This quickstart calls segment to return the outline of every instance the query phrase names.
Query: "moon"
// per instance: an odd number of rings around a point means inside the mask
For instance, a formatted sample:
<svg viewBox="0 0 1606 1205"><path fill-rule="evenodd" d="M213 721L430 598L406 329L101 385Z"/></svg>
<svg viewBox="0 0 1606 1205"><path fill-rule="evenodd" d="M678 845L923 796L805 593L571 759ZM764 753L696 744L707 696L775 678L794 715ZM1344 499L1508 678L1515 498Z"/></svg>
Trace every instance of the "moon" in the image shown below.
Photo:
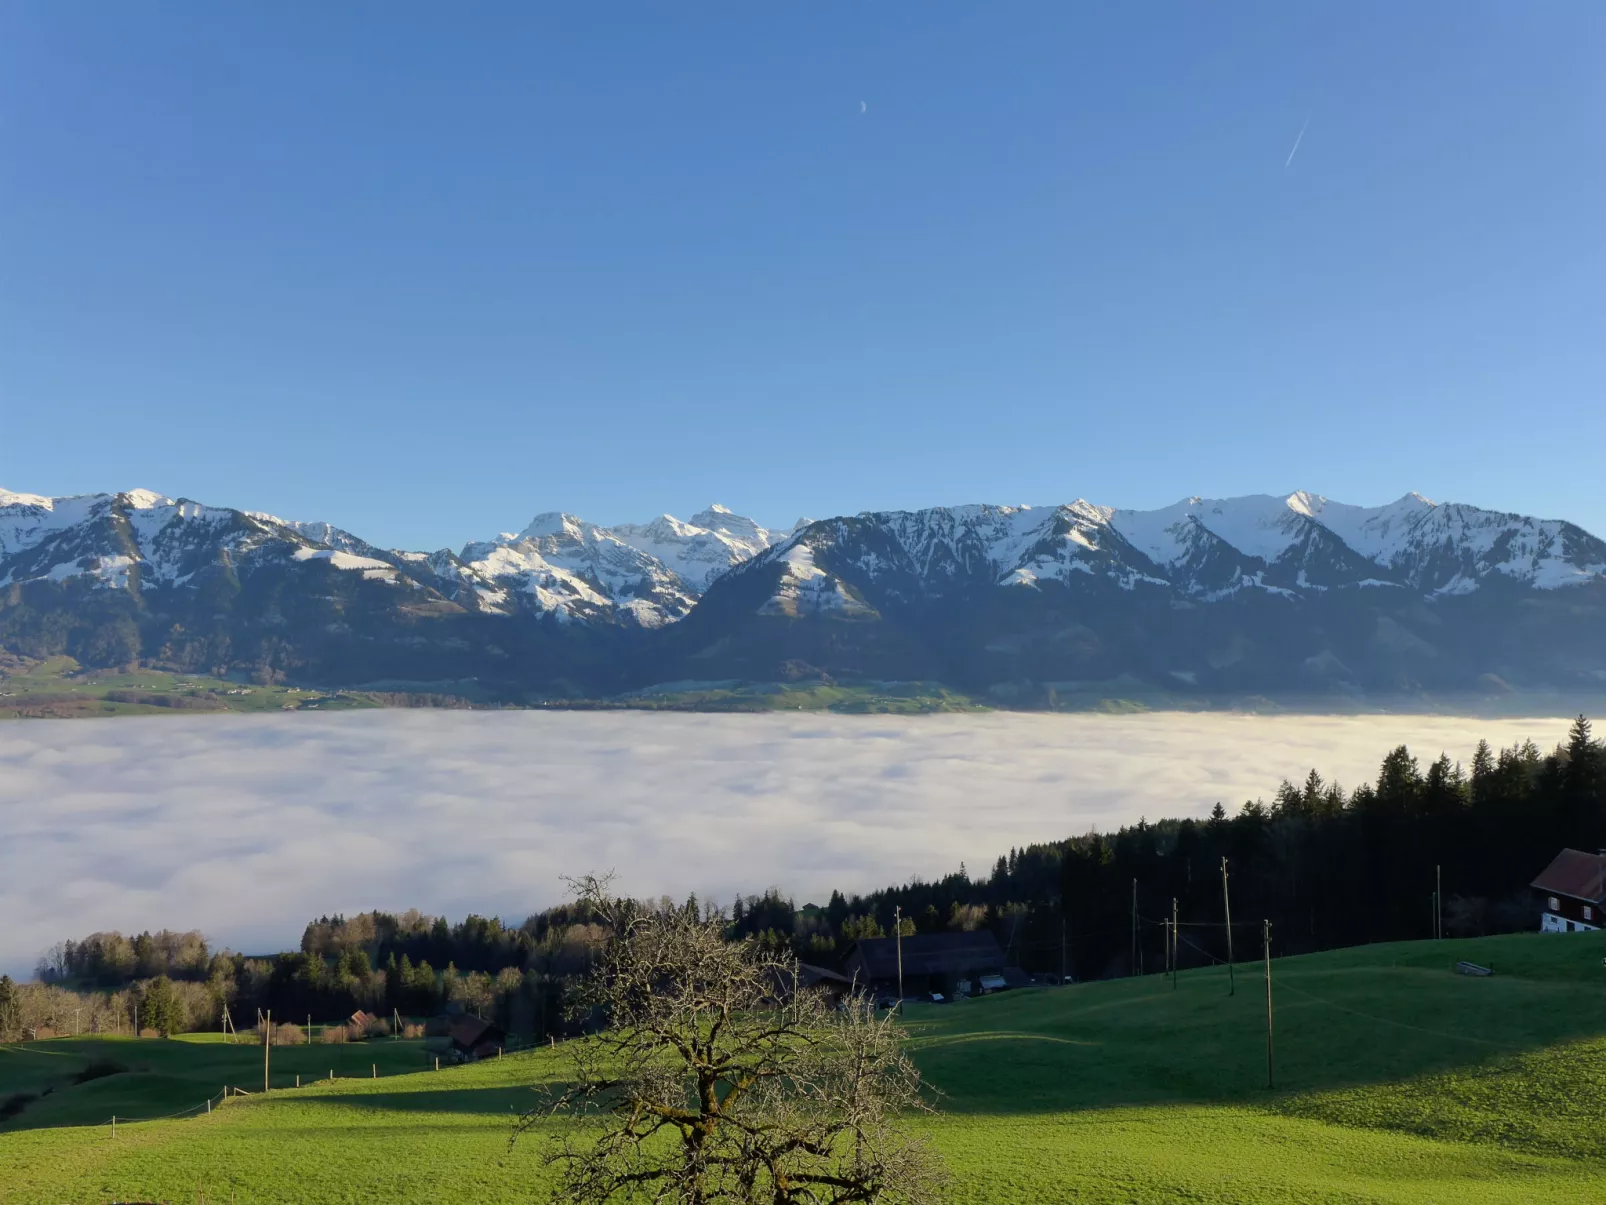
<svg viewBox="0 0 1606 1205"><path fill-rule="evenodd" d="M861 116L867 112L867 103L861 99L860 104L860 108Z"/></svg>

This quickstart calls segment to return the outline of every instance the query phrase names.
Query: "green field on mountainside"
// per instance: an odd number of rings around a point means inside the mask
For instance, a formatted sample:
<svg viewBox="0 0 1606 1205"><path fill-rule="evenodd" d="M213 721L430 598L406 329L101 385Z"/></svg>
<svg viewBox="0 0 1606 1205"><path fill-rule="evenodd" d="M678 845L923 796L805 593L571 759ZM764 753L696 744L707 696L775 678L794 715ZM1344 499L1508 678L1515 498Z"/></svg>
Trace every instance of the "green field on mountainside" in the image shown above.
<svg viewBox="0 0 1606 1205"><path fill-rule="evenodd" d="M255 683L149 669L111 670L84 670L70 657L53 657L0 670L0 718L69 718L126 715L170 715L227 712L261 713L288 710L340 710L381 706L380 701L362 694Z"/></svg>
<svg viewBox="0 0 1606 1205"><path fill-rule="evenodd" d="M474 683L370 683L359 689L338 689L275 685L144 668L85 670L70 656L27 662L16 659L0 668L0 718L79 718L127 715L170 715L225 712L258 713L364 709L388 706L469 706L490 703ZM536 698L500 701L499 706L620 710L661 710L718 712L823 711L845 714L914 714L986 710L975 701L935 683L803 683L785 684L712 683L682 684L601 700Z"/></svg>
<svg viewBox="0 0 1606 1205"><path fill-rule="evenodd" d="M909 1007L910 1051L941 1096L939 1114L912 1122L948 1161L955 1202L1543 1202L1606 1200L1606 934L1534 935L1374 946L1274 961L1276 1090L1266 1090L1265 997L1259 962L1240 965L1233 996L1223 967L1183 973L1174 985L1162 976L1014 992L951 1005ZM127 1200L277 1202L509 1202L545 1198L539 1134L508 1146L512 1117L534 1099L530 1088L562 1076L562 1047L434 1071L418 1043L384 1041L341 1047L275 1048L273 1094L230 1100L208 1116L107 1127L109 1114L148 1115L196 1105L228 1083L261 1088L261 1049L202 1041L56 1040L0 1049L0 1104L12 1093L54 1089L0 1124L0 1202ZM77 1085L71 1079L97 1057L130 1067ZM1454 974L1452 964L1463 957L1495 968L1488 979ZM332 1065L341 1078L293 1090L293 1074L326 1076Z"/></svg>

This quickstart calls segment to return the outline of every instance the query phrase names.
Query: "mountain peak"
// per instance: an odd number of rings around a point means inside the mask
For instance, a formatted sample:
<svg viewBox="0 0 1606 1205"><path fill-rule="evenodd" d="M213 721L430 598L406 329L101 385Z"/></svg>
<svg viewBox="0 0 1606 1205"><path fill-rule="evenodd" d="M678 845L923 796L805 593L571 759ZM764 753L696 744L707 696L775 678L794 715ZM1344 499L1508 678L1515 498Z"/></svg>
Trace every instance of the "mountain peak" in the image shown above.
<svg viewBox="0 0 1606 1205"><path fill-rule="evenodd" d="M519 534L518 539L537 539L546 537L565 536L572 538L580 538L588 525L576 517L565 512L554 511L537 514Z"/></svg>
<svg viewBox="0 0 1606 1205"><path fill-rule="evenodd" d="M52 508L54 500L48 497L31 494L13 492L0 487L0 507L13 506L19 506L38 507L48 509Z"/></svg>

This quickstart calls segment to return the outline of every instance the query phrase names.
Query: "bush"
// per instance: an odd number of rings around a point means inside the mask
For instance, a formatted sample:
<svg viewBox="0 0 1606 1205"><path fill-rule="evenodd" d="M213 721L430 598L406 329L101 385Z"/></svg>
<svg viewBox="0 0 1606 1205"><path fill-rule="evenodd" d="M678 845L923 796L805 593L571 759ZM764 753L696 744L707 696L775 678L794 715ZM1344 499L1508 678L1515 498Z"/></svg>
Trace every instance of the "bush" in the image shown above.
<svg viewBox="0 0 1606 1205"><path fill-rule="evenodd" d="M300 1045L306 1043L306 1036L304 1030L299 1026L293 1023L276 1023L273 1028L273 1045L280 1046Z"/></svg>
<svg viewBox="0 0 1606 1205"><path fill-rule="evenodd" d="M401 1037L408 1039L419 1039L425 1037L425 1027L423 1024L411 1022L404 1022L401 1031Z"/></svg>
<svg viewBox="0 0 1606 1205"><path fill-rule="evenodd" d="M326 1026L320 1036L320 1041L325 1044L344 1044L351 1040L350 1028L346 1026Z"/></svg>

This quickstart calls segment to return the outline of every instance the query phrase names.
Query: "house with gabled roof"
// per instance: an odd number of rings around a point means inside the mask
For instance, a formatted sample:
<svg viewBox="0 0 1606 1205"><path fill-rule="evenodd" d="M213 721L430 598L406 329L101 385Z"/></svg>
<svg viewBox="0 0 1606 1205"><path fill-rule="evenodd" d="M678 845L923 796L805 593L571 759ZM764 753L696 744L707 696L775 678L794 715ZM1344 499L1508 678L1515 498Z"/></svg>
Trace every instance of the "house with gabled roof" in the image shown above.
<svg viewBox="0 0 1606 1205"><path fill-rule="evenodd" d="M1606 912L1606 849L1593 854L1569 848L1562 851L1531 884L1541 906L1540 932L1592 931L1602 929Z"/></svg>

